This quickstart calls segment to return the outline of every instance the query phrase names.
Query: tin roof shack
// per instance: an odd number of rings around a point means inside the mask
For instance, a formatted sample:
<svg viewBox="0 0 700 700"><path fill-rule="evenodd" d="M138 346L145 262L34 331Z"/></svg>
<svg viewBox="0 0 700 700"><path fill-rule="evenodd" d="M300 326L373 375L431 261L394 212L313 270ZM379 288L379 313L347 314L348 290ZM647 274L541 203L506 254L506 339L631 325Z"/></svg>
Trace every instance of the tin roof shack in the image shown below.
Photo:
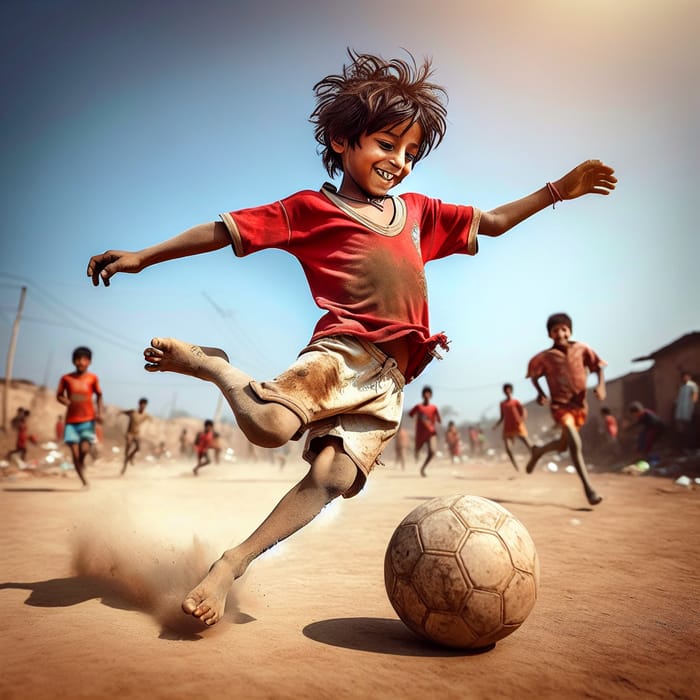
<svg viewBox="0 0 700 700"><path fill-rule="evenodd" d="M700 381L700 332L695 331L687 334L648 355L632 359L632 362L653 360L653 366L641 374L649 374L652 395L649 400L648 406L657 412L662 419L669 425L673 424L674 409L682 372L689 372L695 382ZM639 400L646 404L643 398L636 398ZM696 423L698 417L696 412Z"/></svg>

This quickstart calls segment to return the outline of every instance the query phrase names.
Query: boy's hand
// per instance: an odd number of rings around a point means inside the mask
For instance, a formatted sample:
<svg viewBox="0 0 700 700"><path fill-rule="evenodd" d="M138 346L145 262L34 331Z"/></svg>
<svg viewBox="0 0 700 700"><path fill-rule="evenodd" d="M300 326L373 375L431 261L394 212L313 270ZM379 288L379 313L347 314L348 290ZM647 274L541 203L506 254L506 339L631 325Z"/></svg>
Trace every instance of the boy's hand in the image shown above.
<svg viewBox="0 0 700 700"><path fill-rule="evenodd" d="M573 199L588 194L597 194L608 195L615 187L617 179L614 175L614 170L599 160L587 160L579 165L553 184L563 200Z"/></svg>
<svg viewBox="0 0 700 700"><path fill-rule="evenodd" d="M537 397L536 402L537 400L538 405L542 406L548 403L548 397L544 394L539 394Z"/></svg>
<svg viewBox="0 0 700 700"><path fill-rule="evenodd" d="M139 273L142 269L142 264L138 255L128 251L117 251L111 250L102 254L96 255L91 258L88 264L87 271L87 275L92 278L92 282L94 286L98 286L101 279L104 285L109 287L111 277L118 272L131 273Z"/></svg>

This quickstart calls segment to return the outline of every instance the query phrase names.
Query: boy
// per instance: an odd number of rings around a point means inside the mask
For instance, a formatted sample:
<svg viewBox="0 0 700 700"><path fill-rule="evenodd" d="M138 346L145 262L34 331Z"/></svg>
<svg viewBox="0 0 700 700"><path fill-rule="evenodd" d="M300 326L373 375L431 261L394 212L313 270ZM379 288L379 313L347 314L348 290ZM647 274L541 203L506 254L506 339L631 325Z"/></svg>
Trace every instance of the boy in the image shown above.
<svg viewBox="0 0 700 700"><path fill-rule="evenodd" d="M90 348L80 346L73 351L72 360L76 371L62 376L59 382L56 397L59 402L67 407L64 432L64 442L70 447L75 469L85 489L89 486L85 474L85 459L96 439L96 424L102 420L103 403L102 394L98 378L95 374L87 371L91 363L92 355Z"/></svg>
<svg viewBox="0 0 700 700"><path fill-rule="evenodd" d="M204 430L198 433L195 439L195 450L197 458L197 463L193 470L193 475L198 476L199 469L211 463L209 456L209 449L213 447L214 438L213 421L208 419L204 423Z"/></svg>
<svg viewBox="0 0 700 700"><path fill-rule="evenodd" d="M23 464L26 460L27 448L29 442L35 445L38 444L36 436L30 433L29 426L29 421L30 411L20 407L17 414L13 419L11 425L17 432L15 448L7 453L6 459L10 460L16 453Z"/></svg>
<svg viewBox="0 0 700 700"><path fill-rule="evenodd" d="M597 505L602 499L594 490L590 484L582 452L582 444L579 432L587 417L586 384L588 371L597 374L598 383L593 392L601 402L606 396L603 368L606 364L589 346L577 341L571 341L572 320L566 313L557 313L550 316L547 321L548 336L554 341L552 347L537 354L530 360L526 376L530 378L537 392L537 401L541 406L549 402L552 416L556 424L561 427L561 436L543 446L534 446L526 468L528 474L532 472L538 459L543 455L552 451L562 452L568 448L575 468L582 482L589 505ZM548 398L539 383L539 379L544 376L551 394Z"/></svg>
<svg viewBox="0 0 700 700"><path fill-rule="evenodd" d="M125 450L123 466L120 475L124 476L128 464L134 464L134 456L140 449L140 429L142 424L151 418L145 409L149 401L145 398L141 398L138 403L138 408L122 411L123 414L128 416L128 423L125 438Z"/></svg>
<svg viewBox="0 0 700 700"><path fill-rule="evenodd" d="M639 426L640 429L637 440L637 450L639 459L647 460L651 457L651 453L654 446L664 433L666 429L666 425L656 413L650 409L644 407L642 403L638 401L634 401L627 408L633 422L629 427Z"/></svg>
<svg viewBox="0 0 700 700"><path fill-rule="evenodd" d="M459 464L462 459L461 455L462 451L462 444L461 437L454 421L449 421L445 435L445 439L452 464Z"/></svg>
<svg viewBox="0 0 700 700"><path fill-rule="evenodd" d="M681 386L679 387L675 403L674 413L674 417L678 441L678 446L683 449L687 449L692 447L694 443L694 425L693 425L695 410L698 400L699 394L698 385L692 379L691 372L683 371L681 375Z"/></svg>
<svg viewBox="0 0 700 700"><path fill-rule="evenodd" d="M426 467L433 458L437 450L437 431L436 424L442 422L437 406L431 403L433 393L431 387L425 386L422 390L422 403L415 405L409 412L409 417L415 417L415 457L417 461L421 448L426 444L427 454L420 470L420 476L426 477Z"/></svg>
<svg viewBox="0 0 700 700"><path fill-rule="evenodd" d="M136 273L153 264L232 246L237 257L270 247L284 249L301 261L316 304L325 311L310 341L293 365L272 382L257 382L230 364L224 351L156 337L144 352L147 371L173 371L211 381L222 390L246 438L262 447L276 447L308 431L305 454L310 471L279 503L261 526L242 543L225 553L184 600L183 609L211 625L221 618L230 586L259 554L309 523L332 499L357 495L386 443L393 437L401 421L404 383L415 379L448 340L444 334L430 335L424 271L425 262L455 253L476 254L476 235L498 236L551 203L592 193L607 194L616 186L612 169L598 161L587 161L557 181L520 200L485 213L468 206L449 205L417 194L390 195L422 157L441 142L447 122L443 88L429 82L431 66L350 53L351 61L339 75L328 76L315 85L317 104L311 118L328 175L343 174L339 188L324 184L320 191L302 191L274 204L222 215L223 221L199 225L163 243L135 252L111 250L90 259L87 270L95 287L119 273Z"/></svg>
<svg viewBox="0 0 700 700"><path fill-rule="evenodd" d="M405 470L407 452L410 442L409 432L404 427L399 427L394 439L395 447L396 462L400 467L402 471Z"/></svg>
<svg viewBox="0 0 700 700"><path fill-rule="evenodd" d="M520 439L532 454L532 444L529 439L525 422L527 416L526 411L520 402L513 397L513 385L509 383L505 383L502 388L503 392L506 397L500 404L500 415L499 419L493 426L494 431L503 422L503 430L502 435L506 452L510 460L516 471L519 471L517 464L512 451L512 447L515 439Z"/></svg>

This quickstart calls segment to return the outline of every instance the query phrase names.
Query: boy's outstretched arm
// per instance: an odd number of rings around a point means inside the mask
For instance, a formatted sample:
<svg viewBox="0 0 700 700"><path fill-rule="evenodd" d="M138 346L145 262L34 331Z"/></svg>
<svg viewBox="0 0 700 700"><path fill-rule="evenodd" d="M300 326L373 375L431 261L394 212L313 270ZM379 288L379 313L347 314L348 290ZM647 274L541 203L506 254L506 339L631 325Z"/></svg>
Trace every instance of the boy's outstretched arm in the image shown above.
<svg viewBox="0 0 700 700"><path fill-rule="evenodd" d="M102 254L93 256L88 263L87 274L92 280L94 286L99 286L100 279L105 286L109 286L111 277L118 272L129 273L137 273L149 266L169 260L217 250L231 244L231 239L223 222L212 222L199 225L163 242L135 252L115 250L109 250Z"/></svg>
<svg viewBox="0 0 700 700"><path fill-rule="evenodd" d="M600 368L596 372L598 379L597 385L594 390L594 394L600 401L604 401L606 397L606 388L603 370L604 369Z"/></svg>
<svg viewBox="0 0 700 700"><path fill-rule="evenodd" d="M545 186L530 195L487 212L482 212L479 228L479 234L490 236L499 236L539 211L559 201L577 198L586 194L597 194L608 195L614 189L617 181L613 169L598 160L589 160L582 163L558 180L551 183L552 187Z"/></svg>

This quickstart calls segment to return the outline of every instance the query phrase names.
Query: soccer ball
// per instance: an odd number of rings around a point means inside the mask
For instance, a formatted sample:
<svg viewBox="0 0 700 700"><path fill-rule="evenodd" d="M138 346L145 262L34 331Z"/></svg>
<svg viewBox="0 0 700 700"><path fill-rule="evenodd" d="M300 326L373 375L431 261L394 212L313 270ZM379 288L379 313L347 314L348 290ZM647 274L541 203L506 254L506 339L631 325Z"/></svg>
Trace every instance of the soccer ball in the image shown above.
<svg viewBox="0 0 700 700"><path fill-rule="evenodd" d="M468 495L454 495L430 500L413 510L397 527L388 545L384 562L385 584L390 602L401 620L418 636L446 646L465 649L478 649L491 646L520 627L535 604L539 582L539 563L534 544L527 530L507 509L485 498Z"/></svg>

